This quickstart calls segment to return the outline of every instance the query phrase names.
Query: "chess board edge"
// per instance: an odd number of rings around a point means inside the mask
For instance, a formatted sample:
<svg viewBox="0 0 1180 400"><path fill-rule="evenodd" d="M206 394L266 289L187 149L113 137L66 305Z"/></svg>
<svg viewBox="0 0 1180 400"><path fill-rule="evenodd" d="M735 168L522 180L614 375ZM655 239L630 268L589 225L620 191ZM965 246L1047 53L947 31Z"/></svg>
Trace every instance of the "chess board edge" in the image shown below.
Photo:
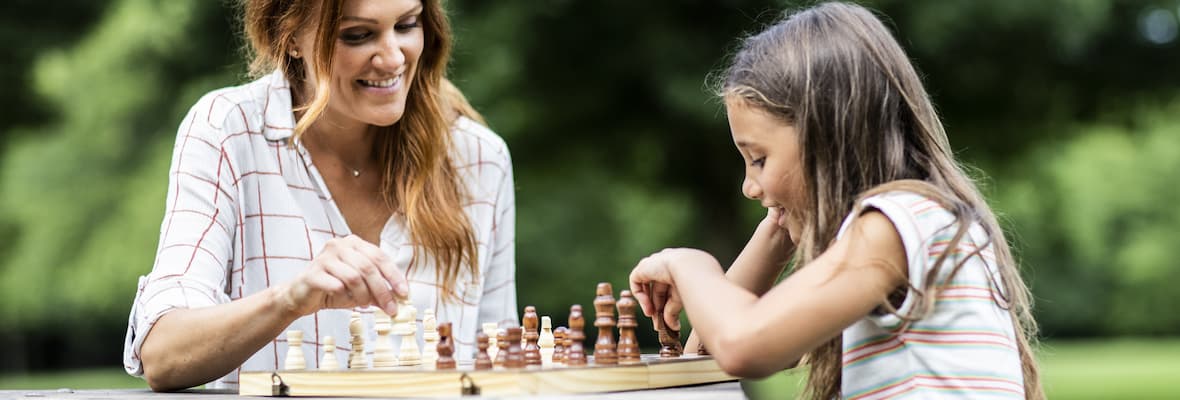
<svg viewBox="0 0 1180 400"><path fill-rule="evenodd" d="M477 370L462 367L456 370L429 370L410 368L388 370L286 371L244 372L240 374L239 394L243 396L280 396L277 383L281 382L285 390L281 396L300 397L310 396L331 397L454 397L464 393L464 377L484 395L535 395L597 393L664 388L731 381L738 379L723 372L711 356L687 356L677 359L645 359L642 363L627 365L590 365L582 367L559 366L542 368Z"/></svg>

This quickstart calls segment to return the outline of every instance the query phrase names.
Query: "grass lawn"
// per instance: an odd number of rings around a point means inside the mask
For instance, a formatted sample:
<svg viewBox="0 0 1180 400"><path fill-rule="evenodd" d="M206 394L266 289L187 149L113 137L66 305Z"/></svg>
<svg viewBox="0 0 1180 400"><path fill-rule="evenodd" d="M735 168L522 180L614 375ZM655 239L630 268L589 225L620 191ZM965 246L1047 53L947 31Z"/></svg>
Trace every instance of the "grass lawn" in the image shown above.
<svg viewBox="0 0 1180 400"><path fill-rule="evenodd" d="M37 389L58 389L62 388L79 389L112 389L147 388L146 383L141 379L129 376L120 366L119 368L109 368L78 370L30 374L10 374L0 375L0 390Z"/></svg>
<svg viewBox="0 0 1180 400"><path fill-rule="evenodd" d="M1180 338L1174 339L1118 339L1083 341L1056 341L1042 344L1039 354L1044 384L1050 399L1152 399L1177 398L1180 393ZM69 388L81 389L147 388L142 380L128 376L119 368L30 374L0 375L0 390ZM748 384L755 399L793 398L798 391L803 375L783 373L769 379Z"/></svg>
<svg viewBox="0 0 1180 400"><path fill-rule="evenodd" d="M1105 340L1071 341L1054 341L1041 344L1038 357L1043 377L1042 381L1049 399L1180 399L1180 339L1109 339ZM767 379L749 384L752 388L751 395L756 399L789 399L798 393L804 376L799 373L791 374L783 373Z"/></svg>

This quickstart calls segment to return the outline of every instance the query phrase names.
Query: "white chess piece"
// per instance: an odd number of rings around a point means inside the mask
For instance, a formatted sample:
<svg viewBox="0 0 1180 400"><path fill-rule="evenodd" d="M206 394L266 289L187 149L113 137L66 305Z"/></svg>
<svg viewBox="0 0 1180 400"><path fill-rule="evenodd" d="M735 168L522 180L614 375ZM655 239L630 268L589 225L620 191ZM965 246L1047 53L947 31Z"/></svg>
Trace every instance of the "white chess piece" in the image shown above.
<svg viewBox="0 0 1180 400"><path fill-rule="evenodd" d="M335 352L335 342L333 337L329 336L325 336L322 341L322 345L324 354L319 366L319 370L339 370L339 364Z"/></svg>
<svg viewBox="0 0 1180 400"><path fill-rule="evenodd" d="M422 353L422 357L423 365L429 369L433 369L439 356L437 352L437 346L440 340L440 337L437 331L437 321L433 309L427 309L424 311L423 324L423 333L424 347Z"/></svg>
<svg viewBox="0 0 1180 400"><path fill-rule="evenodd" d="M301 370L306 369L306 362L302 348L303 338L303 332L297 330L287 331L287 340L288 348L284 368L286 370Z"/></svg>
<svg viewBox="0 0 1180 400"><path fill-rule="evenodd" d="M399 305L399 311L397 316L394 334L401 336L401 344L398 359L398 365L407 366L421 364L422 357L417 342L417 336L416 309L410 302L406 301Z"/></svg>
<svg viewBox="0 0 1180 400"><path fill-rule="evenodd" d="M394 351L391 340L390 334L392 329L391 324L390 317L381 310L377 309L374 315L374 321L375 329L378 335L376 343L374 347L374 353L372 363L372 367L376 369L396 367L398 364L398 358Z"/></svg>
<svg viewBox="0 0 1180 400"><path fill-rule="evenodd" d="M482 328L485 334L489 336L489 343L488 354L491 359L495 360L499 349L498 346L497 339L498 327L496 323L493 322L489 323L483 323Z"/></svg>
<svg viewBox="0 0 1180 400"><path fill-rule="evenodd" d="M552 364L552 360L555 349L555 338L552 332L552 324L550 316L543 316L541 319L541 330L538 342L540 349L542 366L548 366Z"/></svg>
<svg viewBox="0 0 1180 400"><path fill-rule="evenodd" d="M348 360L348 369L365 369L368 367L365 359L364 349L363 324L359 312L353 311L350 317L349 328L351 339L351 349Z"/></svg>

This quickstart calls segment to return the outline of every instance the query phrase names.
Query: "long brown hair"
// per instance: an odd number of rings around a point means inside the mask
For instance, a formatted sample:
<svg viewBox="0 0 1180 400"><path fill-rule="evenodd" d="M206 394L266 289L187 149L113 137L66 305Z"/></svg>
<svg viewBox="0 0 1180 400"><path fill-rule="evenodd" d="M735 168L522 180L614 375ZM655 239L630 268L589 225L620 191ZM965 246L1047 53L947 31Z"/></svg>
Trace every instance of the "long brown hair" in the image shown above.
<svg viewBox="0 0 1180 400"><path fill-rule="evenodd" d="M1037 329L1031 314L1031 297L997 220L972 180L953 157L944 128L915 69L888 29L869 11L853 4L827 3L792 14L761 32L746 39L721 79L719 94L742 100L795 127L799 134L808 205L801 211L805 221L795 255L795 266L805 266L826 250L837 233L842 220L862 197L893 190L916 192L936 200L957 218L958 231L948 249L954 249L968 228L977 223L986 231L996 256L1004 296L996 303L1010 311L1022 363L1026 397L1043 398L1031 344ZM805 394L817 399L839 398L841 371L841 337L837 335L804 357L811 369ZM924 288L913 288L923 304L903 318L920 319L934 307L932 303L941 280L927 279ZM937 259L930 273L934 276L947 258L945 254ZM952 274L970 257L964 257Z"/></svg>
<svg viewBox="0 0 1180 400"><path fill-rule="evenodd" d="M460 299L455 289L462 268L466 267L474 280L478 275L478 256L474 231L463 209L468 197L452 159L450 127L454 118L461 114L483 123L483 119L468 103L459 90L444 78L451 47L451 35L449 22L439 0L422 0L423 8L421 19L424 32L424 48L411 84L403 117L394 125L379 128L377 150L383 170L381 192L388 206L404 213L412 241L437 260L436 279L440 285L444 300L454 301ZM279 69L291 84L293 90L315 84L314 97L295 107L304 113L296 125L292 141L303 134L325 110L329 101L332 60L345 0L240 0L244 11L243 24L252 54L251 71L255 76ZM288 54L302 27L314 27L314 56L297 59ZM410 268L418 267L422 255L416 250ZM307 82L307 67L315 70L316 82Z"/></svg>

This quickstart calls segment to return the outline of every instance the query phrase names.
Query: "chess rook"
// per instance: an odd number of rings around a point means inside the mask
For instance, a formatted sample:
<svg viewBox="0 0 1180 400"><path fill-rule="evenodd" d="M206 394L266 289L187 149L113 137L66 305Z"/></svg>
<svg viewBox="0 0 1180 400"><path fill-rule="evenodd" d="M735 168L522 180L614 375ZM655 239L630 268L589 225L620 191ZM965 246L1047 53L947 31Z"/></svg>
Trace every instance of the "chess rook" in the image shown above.
<svg viewBox="0 0 1180 400"><path fill-rule="evenodd" d="M284 366L284 370L301 370L306 369L306 362L302 348L303 338L303 332L297 330L287 331L287 341L288 349Z"/></svg>
<svg viewBox="0 0 1180 400"><path fill-rule="evenodd" d="M572 305L568 321L569 325L569 331L567 335L568 344L567 349L566 364L573 366L585 365L587 362L583 346L583 342L585 339L584 326L584 322L581 305Z"/></svg>
<svg viewBox="0 0 1180 400"><path fill-rule="evenodd" d="M507 339L509 346L507 350L507 356L504 365L505 368L514 369L524 368L526 365L523 350L520 345L522 334L522 327L509 327L507 330Z"/></svg>
<svg viewBox="0 0 1180 400"><path fill-rule="evenodd" d="M641 355L635 331L638 326L636 318L636 310L638 303L634 298L630 290L623 290L617 303L618 315L618 323L619 337L617 345L617 350L618 362L621 364L632 364L641 362Z"/></svg>
<svg viewBox="0 0 1180 400"><path fill-rule="evenodd" d="M538 342L539 338L539 319L535 307L530 305L525 307L522 319L523 325L523 336L524 344L523 351L524 363L527 365L542 365L543 363Z"/></svg>
<svg viewBox="0 0 1180 400"><path fill-rule="evenodd" d="M615 341L613 335L613 331L616 325L614 314L616 301L613 296L613 289L610 283L598 283L597 290L597 295L593 303L596 311L596 318L594 324L598 329L597 340L595 344L594 363L602 365L610 365L617 364L618 359Z"/></svg>
<svg viewBox="0 0 1180 400"><path fill-rule="evenodd" d="M454 343L452 333L452 324L449 322L445 322L438 325L438 332L440 336L440 341L437 347L438 357L435 364L437 369L441 370L456 369L456 363L453 357L454 349Z"/></svg>

